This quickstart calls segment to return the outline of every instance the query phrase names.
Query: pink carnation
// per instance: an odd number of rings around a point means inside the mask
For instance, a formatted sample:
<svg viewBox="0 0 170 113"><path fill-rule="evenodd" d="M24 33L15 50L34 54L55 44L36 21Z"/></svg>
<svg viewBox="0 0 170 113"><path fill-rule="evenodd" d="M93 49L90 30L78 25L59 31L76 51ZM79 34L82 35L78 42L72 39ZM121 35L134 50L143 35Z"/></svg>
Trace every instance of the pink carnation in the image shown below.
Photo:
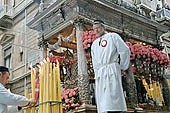
<svg viewBox="0 0 170 113"><path fill-rule="evenodd" d="M66 98L65 103L69 103L69 99L67 99Z"/></svg>

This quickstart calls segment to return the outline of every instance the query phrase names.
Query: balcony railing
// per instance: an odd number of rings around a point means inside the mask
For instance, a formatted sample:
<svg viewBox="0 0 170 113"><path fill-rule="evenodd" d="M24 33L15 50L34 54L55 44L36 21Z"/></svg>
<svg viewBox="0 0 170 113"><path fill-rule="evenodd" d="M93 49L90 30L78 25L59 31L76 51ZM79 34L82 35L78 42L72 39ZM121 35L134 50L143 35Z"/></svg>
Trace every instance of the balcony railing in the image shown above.
<svg viewBox="0 0 170 113"><path fill-rule="evenodd" d="M13 11L12 7L11 7L7 5L2 5L4 6L0 6L0 18L1 18L6 15L12 17L13 15Z"/></svg>
<svg viewBox="0 0 170 113"><path fill-rule="evenodd" d="M35 1L33 0L25 0L23 1L19 2L21 3L16 4L16 7L15 5L13 9L14 15L12 16L15 16L19 14L21 12L27 7Z"/></svg>
<svg viewBox="0 0 170 113"><path fill-rule="evenodd" d="M25 0L23 1L22 1L17 4L15 4L17 5L13 7L8 5L0 5L0 18L1 18L6 15L10 17L14 17L20 13L28 6L34 2L34 0Z"/></svg>
<svg viewBox="0 0 170 113"><path fill-rule="evenodd" d="M162 9L157 11L156 13L156 17L158 21L162 21L166 20L170 21L170 10L163 8Z"/></svg>
<svg viewBox="0 0 170 113"><path fill-rule="evenodd" d="M151 4L151 0L137 0L136 5L140 7L141 8L146 8L152 10L151 8L152 2Z"/></svg>

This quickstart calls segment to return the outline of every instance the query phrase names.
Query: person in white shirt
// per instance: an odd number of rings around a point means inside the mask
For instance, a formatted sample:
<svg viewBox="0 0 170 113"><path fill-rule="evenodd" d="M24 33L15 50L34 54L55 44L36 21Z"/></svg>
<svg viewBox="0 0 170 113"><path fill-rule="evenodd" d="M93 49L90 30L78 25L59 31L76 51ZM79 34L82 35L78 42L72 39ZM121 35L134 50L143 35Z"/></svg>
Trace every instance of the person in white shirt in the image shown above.
<svg viewBox="0 0 170 113"><path fill-rule="evenodd" d="M16 113L18 111L22 109L22 107L31 106L36 104L35 99L28 99L25 97L20 95L14 94L8 91L5 87L5 86L8 82L8 81L10 74L8 68L4 66L0 66L0 113Z"/></svg>
<svg viewBox="0 0 170 113"><path fill-rule="evenodd" d="M130 51L128 47L125 43L117 33L106 33L105 31L104 22L100 20L95 20L93 25L93 29L95 33L98 38L94 41L91 47L91 51L93 67L95 74L95 91L97 106L98 113L119 113L122 111L126 111L127 109L125 98L123 92L121 76L121 70L127 70L129 66L130 60Z"/></svg>

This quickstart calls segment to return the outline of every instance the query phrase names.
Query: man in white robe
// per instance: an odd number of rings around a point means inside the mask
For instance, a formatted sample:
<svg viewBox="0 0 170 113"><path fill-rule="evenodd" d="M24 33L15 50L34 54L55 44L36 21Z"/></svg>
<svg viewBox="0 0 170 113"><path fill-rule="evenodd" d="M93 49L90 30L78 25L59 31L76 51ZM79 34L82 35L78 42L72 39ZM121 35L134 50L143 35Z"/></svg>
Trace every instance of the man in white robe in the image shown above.
<svg viewBox="0 0 170 113"><path fill-rule="evenodd" d="M100 37L94 41L91 48L91 51L93 66L95 74L95 80L96 92L95 90L97 106L98 113L110 113L114 112L115 113L119 113L122 111L126 111L127 109L125 98L123 92L121 77L121 70L127 70L129 66L130 58L130 51L128 47L118 34L114 33L105 33L104 22L100 20L95 20L93 25L93 29L97 37ZM119 63L119 59L120 57L120 61Z"/></svg>
<svg viewBox="0 0 170 113"><path fill-rule="evenodd" d="M20 110L23 108L21 107L30 106L28 105L33 105L35 104L35 100L33 99L27 99L26 97L19 95L14 94L9 92L4 86L8 83L9 76L10 76L8 68L3 66L0 66L0 113L15 113Z"/></svg>

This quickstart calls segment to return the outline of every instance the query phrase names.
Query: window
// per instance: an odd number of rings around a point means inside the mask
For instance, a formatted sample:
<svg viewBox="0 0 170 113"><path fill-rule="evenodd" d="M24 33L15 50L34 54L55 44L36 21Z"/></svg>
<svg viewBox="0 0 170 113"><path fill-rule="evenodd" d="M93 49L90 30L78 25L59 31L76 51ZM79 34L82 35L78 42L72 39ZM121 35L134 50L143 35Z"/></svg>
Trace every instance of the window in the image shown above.
<svg viewBox="0 0 170 113"><path fill-rule="evenodd" d="M11 74L11 46L6 49L4 49L4 66L5 66L9 68L10 74ZM9 79L13 78L12 77L11 75L10 78Z"/></svg>
<svg viewBox="0 0 170 113"><path fill-rule="evenodd" d="M8 48L4 50L4 65L8 67L9 69L11 66L11 62L10 64L11 58L11 46L9 47Z"/></svg>
<svg viewBox="0 0 170 113"><path fill-rule="evenodd" d="M12 46L15 36L14 35L9 33L5 33L0 40L0 44L2 47L2 54L3 58L4 66L8 67L10 72L10 75L12 75L12 66L11 61L12 63L11 59L12 61ZM10 76L10 80L12 77L13 76Z"/></svg>
<svg viewBox="0 0 170 113"><path fill-rule="evenodd" d="M23 60L23 52L20 52L20 62L24 61Z"/></svg>

